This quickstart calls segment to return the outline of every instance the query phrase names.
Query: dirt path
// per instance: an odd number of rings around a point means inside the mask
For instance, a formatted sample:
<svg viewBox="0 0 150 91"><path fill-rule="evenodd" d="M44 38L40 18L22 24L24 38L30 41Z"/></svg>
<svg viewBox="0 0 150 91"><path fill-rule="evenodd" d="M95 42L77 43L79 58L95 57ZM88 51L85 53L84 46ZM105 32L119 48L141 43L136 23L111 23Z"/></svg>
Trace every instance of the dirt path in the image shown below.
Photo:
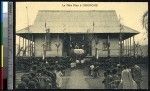
<svg viewBox="0 0 150 91"><path fill-rule="evenodd" d="M89 89L88 83L85 81L85 77L83 73L83 71L78 69L79 70L73 70L70 75L70 78L67 84L67 88L65 89Z"/></svg>

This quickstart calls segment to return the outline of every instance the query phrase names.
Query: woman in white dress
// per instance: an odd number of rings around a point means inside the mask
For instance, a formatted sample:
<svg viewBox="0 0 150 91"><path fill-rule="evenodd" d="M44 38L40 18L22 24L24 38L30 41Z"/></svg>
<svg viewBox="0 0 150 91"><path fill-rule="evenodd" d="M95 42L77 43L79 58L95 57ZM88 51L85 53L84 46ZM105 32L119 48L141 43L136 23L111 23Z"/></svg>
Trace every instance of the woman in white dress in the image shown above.
<svg viewBox="0 0 150 91"><path fill-rule="evenodd" d="M137 85L135 81L133 79L131 73L131 71L127 69L124 69L122 72L121 77L121 81L118 87L118 89L137 89Z"/></svg>

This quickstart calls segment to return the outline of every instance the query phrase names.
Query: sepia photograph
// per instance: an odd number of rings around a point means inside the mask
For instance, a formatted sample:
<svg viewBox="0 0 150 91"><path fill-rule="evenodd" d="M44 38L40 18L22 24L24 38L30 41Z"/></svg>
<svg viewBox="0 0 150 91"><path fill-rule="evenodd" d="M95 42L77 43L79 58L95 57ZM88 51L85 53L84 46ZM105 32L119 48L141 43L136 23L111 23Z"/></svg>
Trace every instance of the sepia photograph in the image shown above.
<svg viewBox="0 0 150 91"><path fill-rule="evenodd" d="M15 48L16 53L15 56L15 69L14 67L15 75L15 88L18 89L148 89L148 2L16 2L16 24L15 37L16 41Z"/></svg>

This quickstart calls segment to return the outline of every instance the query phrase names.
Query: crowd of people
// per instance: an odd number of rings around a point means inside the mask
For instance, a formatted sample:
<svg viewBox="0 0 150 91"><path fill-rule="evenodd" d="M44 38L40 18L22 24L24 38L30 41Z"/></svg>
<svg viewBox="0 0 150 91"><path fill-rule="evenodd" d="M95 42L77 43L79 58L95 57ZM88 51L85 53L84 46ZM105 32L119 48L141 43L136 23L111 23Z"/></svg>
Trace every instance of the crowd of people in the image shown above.
<svg viewBox="0 0 150 91"><path fill-rule="evenodd" d="M24 74L21 76L21 80L19 84L17 86L18 89L57 89L61 88L62 84L62 76L66 74L65 73L64 71L67 67L67 64L65 63L61 63L64 61L62 60L54 60L56 61L50 60L49 61L47 60L38 59L38 64L37 61L31 61L31 65L32 64L28 72ZM27 67L26 69L28 69Z"/></svg>
<svg viewBox="0 0 150 91"><path fill-rule="evenodd" d="M78 68L83 69L83 67L87 67L89 71L88 74L94 78L100 77L100 73L104 75L104 79L102 82L104 85L105 89L139 89L141 88L142 76L141 68L133 62L131 60L127 62L122 62L118 64L117 62L115 63L111 58L98 61L95 60L97 59L93 59L89 61L88 61L84 59L80 60L66 59L63 60L62 58L60 59L55 58L53 59L47 59L43 60L41 59L37 59L31 60L30 63L26 63L30 61L22 61L24 64L22 62L23 67L25 67L26 68L17 67L23 70L26 70L27 73L22 75L21 77L21 81L17 86L18 89L58 89L62 87L62 76L65 75L65 70L68 68L74 69ZM98 70L103 70L104 72L103 74L102 72Z"/></svg>
<svg viewBox="0 0 150 91"><path fill-rule="evenodd" d="M100 73L101 72L97 70L102 70L104 71L103 76L104 74L104 80L102 82L104 85L105 89L139 89L141 88L142 76L141 68L130 60L130 61L129 63L129 59L127 63L123 62L119 64L115 63L111 60L111 58L107 59L105 59L105 63L100 62L102 63L94 62L90 63L89 68L89 75L93 77L94 78L98 77Z"/></svg>

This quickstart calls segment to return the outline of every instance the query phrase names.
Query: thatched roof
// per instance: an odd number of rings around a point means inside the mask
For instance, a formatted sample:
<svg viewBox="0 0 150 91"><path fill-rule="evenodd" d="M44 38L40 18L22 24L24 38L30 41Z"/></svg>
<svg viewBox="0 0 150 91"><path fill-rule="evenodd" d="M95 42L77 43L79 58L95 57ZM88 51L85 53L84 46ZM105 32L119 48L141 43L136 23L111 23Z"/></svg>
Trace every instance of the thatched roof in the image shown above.
<svg viewBox="0 0 150 91"><path fill-rule="evenodd" d="M39 10L35 20L34 24L29 27L29 32L27 27L16 32L16 34L20 34L31 33L46 33L46 29L45 26L50 29L50 33L88 33L120 33L120 24L115 11L113 10L100 10L82 11L60 11L54 10L56 11L48 10ZM123 26L123 30L122 33L127 33L138 34L139 32L126 26Z"/></svg>

